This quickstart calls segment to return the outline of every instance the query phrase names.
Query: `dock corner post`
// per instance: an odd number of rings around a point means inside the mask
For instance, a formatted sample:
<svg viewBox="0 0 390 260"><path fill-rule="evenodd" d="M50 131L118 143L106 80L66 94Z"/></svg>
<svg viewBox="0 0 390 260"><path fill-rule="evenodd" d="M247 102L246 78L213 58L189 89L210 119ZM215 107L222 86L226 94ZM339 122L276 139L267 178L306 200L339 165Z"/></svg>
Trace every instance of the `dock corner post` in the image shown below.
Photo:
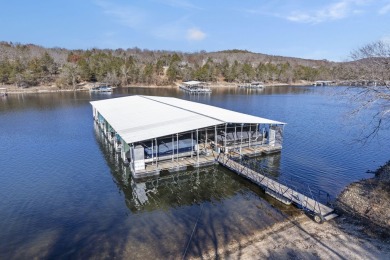
<svg viewBox="0 0 390 260"><path fill-rule="evenodd" d="M151 141L152 158L152 166L154 163L154 151L153 138Z"/></svg>
<svg viewBox="0 0 390 260"><path fill-rule="evenodd" d="M158 157L159 151L159 149L157 148L159 148L157 140L157 138L155 138L156 153L156 168L158 168L158 163L159 155Z"/></svg>
<svg viewBox="0 0 390 260"><path fill-rule="evenodd" d="M130 168L133 173L135 168L134 161L134 147L133 143L131 143L129 144L130 148L129 147L130 151Z"/></svg>
<svg viewBox="0 0 390 260"><path fill-rule="evenodd" d="M240 146L240 157L242 157L242 143L243 139L242 141L243 137L243 124L241 124L241 131Z"/></svg>
<svg viewBox="0 0 390 260"><path fill-rule="evenodd" d="M191 158L193 158L193 153L194 145L193 140L194 142L193 137L193 131L191 131L191 146L192 144L191 148L192 146Z"/></svg>
<svg viewBox="0 0 390 260"><path fill-rule="evenodd" d="M214 148L215 152L218 152L217 139L217 125L215 125L215 129L214 140Z"/></svg>
<svg viewBox="0 0 390 260"><path fill-rule="evenodd" d="M174 160L174 135L173 134L171 135L172 139L172 158L171 159L173 163Z"/></svg>
<svg viewBox="0 0 390 260"><path fill-rule="evenodd" d="M196 136L197 150L197 166L199 166L199 141L198 137L199 131L200 130L196 129Z"/></svg>
<svg viewBox="0 0 390 260"><path fill-rule="evenodd" d="M227 123L225 123L225 131L224 138L225 136L224 141L224 148L226 152L227 142Z"/></svg>
<svg viewBox="0 0 390 260"><path fill-rule="evenodd" d="M205 141L204 148L207 149L206 146L207 148L207 137L208 139L207 132L207 126L205 129Z"/></svg>
<svg viewBox="0 0 390 260"><path fill-rule="evenodd" d="M236 148L237 136L237 131L236 127L237 129L237 125L235 122L234 127L234 148L236 152Z"/></svg>
<svg viewBox="0 0 390 260"><path fill-rule="evenodd" d="M176 155L177 159L177 163L179 163L179 134L178 133L176 134L177 138L177 157Z"/></svg>
<svg viewBox="0 0 390 260"><path fill-rule="evenodd" d="M252 135L251 128L251 124L249 124L249 130L248 134L249 144L249 148L251 148L251 141Z"/></svg>

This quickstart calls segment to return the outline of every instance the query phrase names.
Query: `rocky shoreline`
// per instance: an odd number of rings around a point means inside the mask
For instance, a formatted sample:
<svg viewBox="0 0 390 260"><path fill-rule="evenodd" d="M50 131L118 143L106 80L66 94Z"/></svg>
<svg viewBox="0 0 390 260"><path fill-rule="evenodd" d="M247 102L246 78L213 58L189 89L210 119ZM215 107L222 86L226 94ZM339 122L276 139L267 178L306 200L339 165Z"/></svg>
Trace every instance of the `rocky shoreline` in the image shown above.
<svg viewBox="0 0 390 260"><path fill-rule="evenodd" d="M390 238L390 160L385 165L376 170L373 178L362 180L348 185L339 196L336 202L336 208L340 213L353 220L361 222L367 229L371 233L375 233L385 238Z"/></svg>
<svg viewBox="0 0 390 260"><path fill-rule="evenodd" d="M256 235L222 249L218 253L217 258L240 259L342 259L390 259L390 161L377 170L373 178L359 181L348 185L339 196L336 202L336 211L341 216L321 224L317 224L304 214L287 219L264 230L256 232ZM217 257L211 253L200 258L213 259Z"/></svg>

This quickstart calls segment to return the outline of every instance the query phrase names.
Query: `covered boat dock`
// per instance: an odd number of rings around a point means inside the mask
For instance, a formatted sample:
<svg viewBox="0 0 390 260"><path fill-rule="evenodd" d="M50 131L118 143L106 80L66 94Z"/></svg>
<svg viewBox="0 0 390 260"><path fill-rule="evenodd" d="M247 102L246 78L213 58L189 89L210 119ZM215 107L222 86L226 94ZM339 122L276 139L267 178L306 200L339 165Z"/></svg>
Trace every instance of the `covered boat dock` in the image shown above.
<svg viewBox="0 0 390 260"><path fill-rule="evenodd" d="M280 151L282 147L282 140L284 123L203 104L170 97L144 96L137 95L91 102L94 120L106 137L113 145L124 163L129 165L134 178L141 178L160 174L161 170L175 171L184 169L188 166L198 167L217 163L216 158L220 152L227 153L232 152L236 154L252 156Z"/></svg>

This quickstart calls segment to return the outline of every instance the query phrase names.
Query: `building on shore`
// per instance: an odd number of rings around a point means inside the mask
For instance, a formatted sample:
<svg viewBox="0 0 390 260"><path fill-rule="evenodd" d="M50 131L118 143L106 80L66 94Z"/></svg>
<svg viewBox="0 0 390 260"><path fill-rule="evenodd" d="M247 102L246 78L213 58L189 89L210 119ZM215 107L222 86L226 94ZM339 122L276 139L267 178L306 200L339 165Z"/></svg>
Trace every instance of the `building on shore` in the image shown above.
<svg viewBox="0 0 390 260"><path fill-rule="evenodd" d="M271 153L280 151L282 147L283 131L285 123L245 114L212 106L170 97L144 96L137 95L131 96L90 102L93 109L93 118L100 129L116 150L124 163L129 165L134 178L141 178L149 176L159 175L161 170L175 171L184 169L188 166L198 167L216 163L216 157L220 152L241 155L255 156L265 153Z"/></svg>

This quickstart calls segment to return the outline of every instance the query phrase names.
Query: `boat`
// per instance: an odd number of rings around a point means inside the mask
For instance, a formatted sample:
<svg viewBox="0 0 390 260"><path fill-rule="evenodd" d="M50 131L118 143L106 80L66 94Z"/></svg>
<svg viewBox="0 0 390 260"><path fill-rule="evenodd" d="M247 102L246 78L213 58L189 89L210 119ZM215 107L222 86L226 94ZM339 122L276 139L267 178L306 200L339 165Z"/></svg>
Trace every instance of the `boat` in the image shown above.
<svg viewBox="0 0 390 260"><path fill-rule="evenodd" d="M4 97L8 96L7 89L8 88L0 88L0 97Z"/></svg>
<svg viewBox="0 0 390 260"><path fill-rule="evenodd" d="M112 87L106 84L101 85L95 86L94 87L90 89L90 91L95 92L111 92L113 91Z"/></svg>
<svg viewBox="0 0 390 260"><path fill-rule="evenodd" d="M264 87L263 82L253 82L249 83L239 84L238 87L241 88L257 89L263 89Z"/></svg>
<svg viewBox="0 0 390 260"><path fill-rule="evenodd" d="M186 81L188 82L183 82L182 85L179 86L179 88L188 93L197 94L204 94L211 93L212 91L209 87L205 86L205 84L204 82L196 81Z"/></svg>

